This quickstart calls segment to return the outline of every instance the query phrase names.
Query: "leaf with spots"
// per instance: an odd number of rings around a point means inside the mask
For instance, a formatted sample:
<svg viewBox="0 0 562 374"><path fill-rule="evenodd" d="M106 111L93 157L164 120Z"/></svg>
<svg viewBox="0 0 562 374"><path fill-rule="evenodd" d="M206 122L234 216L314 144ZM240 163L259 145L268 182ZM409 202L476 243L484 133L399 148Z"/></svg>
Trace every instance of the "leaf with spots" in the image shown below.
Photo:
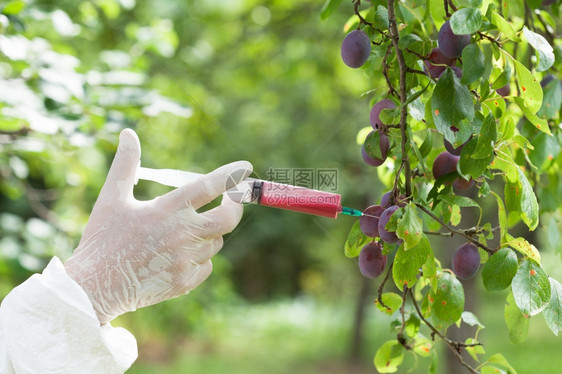
<svg viewBox="0 0 562 374"><path fill-rule="evenodd" d="M525 259L520 265L514 278L513 278L511 286L515 302L520 311L527 317L533 316L541 312L549 303L551 295L551 287L549 279L546 273L539 264L529 259Z"/></svg>
<svg viewBox="0 0 562 374"><path fill-rule="evenodd" d="M540 264L541 260L541 257L540 253L536 247L530 243L525 239L521 237L515 238L509 234L506 233L505 240L504 244L509 246L515 249L524 255L535 261L536 263Z"/></svg>
<svg viewBox="0 0 562 374"><path fill-rule="evenodd" d="M443 272L438 279L437 291L430 291L428 295L431 315L437 329L443 329L454 323L461 318L464 307L464 292L462 284L452 275L448 272Z"/></svg>
<svg viewBox="0 0 562 374"><path fill-rule="evenodd" d="M397 227L396 233L399 238L403 239L404 243L404 250L406 251L411 248L416 246L419 242L423 234L423 230L422 221L417 214L416 209L414 203L404 206L404 212L402 216L398 222Z"/></svg>
<svg viewBox="0 0 562 374"><path fill-rule="evenodd" d="M551 132L546 119L542 119L531 111L526 105L523 99L519 97L514 97L514 102L518 105L529 122L539 130L551 136Z"/></svg>
<svg viewBox="0 0 562 374"><path fill-rule="evenodd" d="M560 152L561 148L557 138L558 137L550 136L544 133L538 133L532 140L532 145L534 146L534 150L529 154L530 161L535 165L542 171L546 170L548 167L552 166L553 162L558 156Z"/></svg>
<svg viewBox="0 0 562 374"><path fill-rule="evenodd" d="M378 309L385 313L389 315L393 314L395 311L399 309L402 303L402 297L396 293L392 292L386 292L381 295L382 302L385 306L381 305L378 300L379 299L375 300L375 304Z"/></svg>
<svg viewBox="0 0 562 374"><path fill-rule="evenodd" d="M422 236L418 244L406 251L403 244L399 247L396 253L392 270L394 282L399 289L403 289L404 284L411 288L417 281L417 277L422 266L426 263L428 256L432 256L432 251L429 241L425 235Z"/></svg>
<svg viewBox="0 0 562 374"><path fill-rule="evenodd" d="M550 278L551 288L551 298L548 304L543 313L546 322L548 326L553 332L557 337L559 331L562 330L562 286L559 282L552 278Z"/></svg>
<svg viewBox="0 0 562 374"><path fill-rule="evenodd" d="M376 352L374 360L374 364L379 373L393 373L397 371L399 366L402 364L404 357L404 349L400 343L396 340L391 340L384 343Z"/></svg>
<svg viewBox="0 0 562 374"><path fill-rule="evenodd" d="M519 309L516 304L512 293L510 292L507 297L506 302L504 309L504 315L505 321L509 331L510 342L515 344L520 343L526 340L528 334L529 322L529 318L524 316Z"/></svg>
<svg viewBox="0 0 562 374"><path fill-rule="evenodd" d="M517 83L520 91L520 95L523 99L526 107L530 110L531 113L536 113L540 108L542 104L543 94L542 88L534 75L522 64L518 61L512 58L509 54L505 54L511 58L514 64L516 73Z"/></svg>
<svg viewBox="0 0 562 374"><path fill-rule="evenodd" d="M431 340L422 334L420 332L415 338L413 342L413 349L416 354L422 357L429 357L433 348L433 344L432 340Z"/></svg>

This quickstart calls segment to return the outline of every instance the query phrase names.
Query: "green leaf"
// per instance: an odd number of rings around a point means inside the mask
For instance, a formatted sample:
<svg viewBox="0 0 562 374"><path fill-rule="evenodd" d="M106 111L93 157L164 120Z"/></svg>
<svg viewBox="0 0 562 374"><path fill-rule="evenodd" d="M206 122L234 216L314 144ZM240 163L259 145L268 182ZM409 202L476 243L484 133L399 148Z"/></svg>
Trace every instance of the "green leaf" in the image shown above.
<svg viewBox="0 0 562 374"><path fill-rule="evenodd" d="M379 118L382 123L389 124L398 124L400 121L401 111L401 107L397 107L395 108L387 108L382 110L379 115Z"/></svg>
<svg viewBox="0 0 562 374"><path fill-rule="evenodd" d="M532 232L538 226L539 218L539 209L537 200L534 192L525 174L522 170L518 168L519 175L522 188L521 195L521 216L524 222L529 228Z"/></svg>
<svg viewBox="0 0 562 374"><path fill-rule="evenodd" d="M531 244L525 239L521 237L515 238L510 235L506 233L505 238L506 242L505 243L517 250L524 255L528 257L540 265L541 259L540 253L535 246Z"/></svg>
<svg viewBox="0 0 562 374"><path fill-rule="evenodd" d="M420 268L423 266L427 259L432 253L431 247L428 239L423 235L416 246L406 251L403 244L399 247L396 253L392 270L393 276L395 283L399 289L403 289L403 286L406 285L411 288L417 281Z"/></svg>
<svg viewBox="0 0 562 374"><path fill-rule="evenodd" d="M381 137L381 133L378 131L373 131L369 133L365 140L364 147L365 151L371 158L382 159L382 154L380 145Z"/></svg>
<svg viewBox="0 0 562 374"><path fill-rule="evenodd" d="M503 244L505 240L505 236L507 235L507 215L505 207L503 201L500 196L495 193L494 191L489 191L496 197L498 208L498 221L500 228L500 240Z"/></svg>
<svg viewBox="0 0 562 374"><path fill-rule="evenodd" d="M8 1L6 5L1 10L2 13L8 15L14 15L18 14L24 9L26 5L26 1L20 0L11 0L13 1Z"/></svg>
<svg viewBox="0 0 562 374"><path fill-rule="evenodd" d="M436 374L437 372L438 367L439 363L439 356L436 352L436 350L432 350L430 365L428 369L428 374Z"/></svg>
<svg viewBox="0 0 562 374"><path fill-rule="evenodd" d="M538 72L544 71L548 69L553 65L555 58L553 48L543 36L534 32L529 30L525 25L523 28L523 34L531 46L538 52L539 58L537 69Z"/></svg>
<svg viewBox="0 0 562 374"><path fill-rule="evenodd" d="M432 251L430 251L430 253L427 257L426 261L422 267L423 276L427 279L428 279L430 283L430 287L435 291L437 288L437 279L438 281L437 274L437 269L434 256Z"/></svg>
<svg viewBox="0 0 562 374"><path fill-rule="evenodd" d="M419 331L421 323L420 319L414 314L410 314L410 317L406 320L405 327L405 331L408 336L413 337L417 335Z"/></svg>
<svg viewBox="0 0 562 374"><path fill-rule="evenodd" d="M430 129L426 132L426 136L423 142L419 148L420 154L421 152L422 157L426 157L430 152L433 148L433 133Z"/></svg>
<svg viewBox="0 0 562 374"><path fill-rule="evenodd" d="M484 73L486 68L485 63L485 57L482 51L477 43L471 43L464 48L462 52L462 59L463 61L461 83L467 85L476 81L481 78Z"/></svg>
<svg viewBox="0 0 562 374"><path fill-rule="evenodd" d="M385 6L380 5L379 4L375 13L374 22L375 20L375 26L381 29L385 30L389 28L388 12Z"/></svg>
<svg viewBox="0 0 562 374"><path fill-rule="evenodd" d="M507 180L504 188L504 192L506 207L508 213L521 213L521 185L519 181L513 182Z"/></svg>
<svg viewBox="0 0 562 374"><path fill-rule="evenodd" d="M477 326L481 329L485 328L485 326L481 324L477 317L471 312L467 311L463 311L461 315L462 321L470 326Z"/></svg>
<svg viewBox="0 0 562 374"><path fill-rule="evenodd" d="M384 343L377 351L374 360L374 364L379 373L393 373L397 371L399 366L402 364L404 357L404 349L400 343L396 340L391 340Z"/></svg>
<svg viewBox="0 0 562 374"><path fill-rule="evenodd" d="M490 187L486 180L484 180L481 185L479 190L478 195L480 197L487 197L490 192Z"/></svg>
<svg viewBox="0 0 562 374"><path fill-rule="evenodd" d="M406 251L411 248L416 246L420 241L423 234L423 230L422 221L417 215L414 203L404 206L404 213L399 221L398 221L396 234L399 238L403 239L404 243L404 250Z"/></svg>
<svg viewBox="0 0 562 374"><path fill-rule="evenodd" d="M498 366L490 365L486 365L481 368L480 374L511 374L509 373L508 373L504 370L497 367Z"/></svg>
<svg viewBox="0 0 562 374"><path fill-rule="evenodd" d="M489 358L486 362L498 364L506 368L510 371L510 374L517 374L516 370L511 366L507 360L501 353L497 353Z"/></svg>
<svg viewBox="0 0 562 374"><path fill-rule="evenodd" d="M469 346L465 347L466 350L475 361L480 362L478 355L484 355L485 353L484 347L481 345L475 345L473 346ZM470 345L478 343L477 339L472 338L468 338L464 341L466 345Z"/></svg>
<svg viewBox="0 0 562 374"><path fill-rule="evenodd" d="M451 206L466 207L474 207L478 208L480 212L479 222L482 215L482 209L478 203L472 199L468 197L457 195L444 195L439 197L441 200Z"/></svg>
<svg viewBox="0 0 562 374"><path fill-rule="evenodd" d="M484 120L482 126L480 134L478 138L476 149L472 154L471 157L475 159L490 159L490 157L493 157L493 151L495 143L497 139L496 123L495 119L493 115L489 114Z"/></svg>
<svg viewBox="0 0 562 374"><path fill-rule="evenodd" d="M458 10L454 13L450 19L450 25L452 30L454 34L460 35L465 34L471 34L477 32L480 28L482 24L482 16L480 10L481 9L469 7Z"/></svg>
<svg viewBox="0 0 562 374"><path fill-rule="evenodd" d="M492 16L491 20L494 25L509 39L516 42L522 41L517 35L516 31L514 30L512 25L496 12L492 12Z"/></svg>
<svg viewBox="0 0 562 374"><path fill-rule="evenodd" d="M517 271L517 256L510 248L502 248L491 256L489 258L482 270L482 278L484 286L488 292L502 290L510 286L511 282Z"/></svg>
<svg viewBox="0 0 562 374"><path fill-rule="evenodd" d="M431 340L420 333L415 338L413 344L413 349L416 354L422 357L428 357L431 355L432 347L433 349L433 344Z"/></svg>
<svg viewBox="0 0 562 374"><path fill-rule="evenodd" d="M360 228L359 224L359 220L357 220L352 227L349 234L344 247L344 252L346 257L353 258L358 256L361 250L365 244L366 244L373 239L363 234Z"/></svg>
<svg viewBox="0 0 562 374"><path fill-rule="evenodd" d="M527 338L529 325L529 317L525 317L521 312L517 306L515 302L513 294L509 292L507 297L505 306L504 311L504 316L509 332L510 342L515 344L523 342Z"/></svg>
<svg viewBox="0 0 562 374"><path fill-rule="evenodd" d="M551 297L549 302L543 313L547 325L553 332L557 337L559 331L562 330L562 286L559 282L552 278L549 278L551 286Z"/></svg>
<svg viewBox="0 0 562 374"><path fill-rule="evenodd" d="M320 12L321 19L324 20L328 18L341 4L343 0L326 0Z"/></svg>
<svg viewBox="0 0 562 374"><path fill-rule="evenodd" d="M560 242L561 238L556 219L552 218L549 223L548 226L547 233L548 231L548 237L549 243L552 249L556 249L560 244Z"/></svg>
<svg viewBox="0 0 562 374"><path fill-rule="evenodd" d="M543 89L543 103L537 115L543 118L552 119L560 117L560 109L562 105L562 86L559 79L554 79L546 85Z"/></svg>
<svg viewBox="0 0 562 374"><path fill-rule="evenodd" d="M386 292L381 295L382 302L385 306L381 305L376 299L375 304L378 309L385 313L389 315L393 314L395 311L399 309L402 303L402 297L396 293L390 292Z"/></svg>
<svg viewBox="0 0 562 374"><path fill-rule="evenodd" d="M513 58L513 62L515 67L517 82L520 92L520 97L522 97L525 103L525 105L532 113L536 113L540 108L542 104L543 94L541 86L534 75L522 64Z"/></svg>
<svg viewBox="0 0 562 374"><path fill-rule="evenodd" d="M445 137L450 143L454 144L458 142L463 143L469 138L472 133L472 127L471 123L475 115L473 99L467 87L461 84L450 68L448 66L439 79L434 89L431 101L432 118L437 128ZM455 132L451 129L452 125L460 131Z"/></svg>
<svg viewBox="0 0 562 374"><path fill-rule="evenodd" d="M548 276L539 264L526 258L520 265L514 278L513 278L511 286L515 302L522 313L527 317L533 316L539 313L546 307L550 300L551 294L551 287Z"/></svg>
<svg viewBox="0 0 562 374"><path fill-rule="evenodd" d="M473 138L466 144L462 150L460 157L459 164L459 169L463 175L469 175L476 179L480 177L486 171L488 167L491 163L493 159L493 153L489 158L475 159L471 157L477 149L478 143L478 138Z"/></svg>
<svg viewBox="0 0 562 374"><path fill-rule="evenodd" d="M443 272L438 281L438 286L436 291L430 291L429 296L431 315L435 324L437 329L443 329L456 322L461 316L464 309L464 291L460 282L452 275L448 272Z"/></svg>
<svg viewBox="0 0 562 374"><path fill-rule="evenodd" d="M1 115L0 116L0 131L7 132L16 132L22 129L26 126L26 121L22 120L23 119L8 117L3 114Z"/></svg>
<svg viewBox="0 0 562 374"><path fill-rule="evenodd" d="M525 117L539 130L549 135L551 135L550 129L546 120L541 118L532 112L525 104L524 100L519 97L514 97L513 99L516 104L520 107Z"/></svg>
<svg viewBox="0 0 562 374"><path fill-rule="evenodd" d="M557 158L560 152L560 145L558 142L557 138L553 136L549 136L545 133L539 133L534 137L532 141L532 145L535 149L529 155L531 162L535 165L541 170L545 170L552 165L553 160Z"/></svg>

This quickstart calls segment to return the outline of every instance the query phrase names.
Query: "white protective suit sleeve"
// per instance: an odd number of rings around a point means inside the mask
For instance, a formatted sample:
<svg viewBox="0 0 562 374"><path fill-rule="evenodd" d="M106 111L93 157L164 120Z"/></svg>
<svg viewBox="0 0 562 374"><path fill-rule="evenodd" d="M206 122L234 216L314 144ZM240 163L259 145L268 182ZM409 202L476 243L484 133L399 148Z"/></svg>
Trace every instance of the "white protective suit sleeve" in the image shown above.
<svg viewBox="0 0 562 374"><path fill-rule="evenodd" d="M10 292L4 299L0 307L0 374L47 373L124 373L137 358L137 345L134 336L123 328L113 327L109 324L101 326L93 307L85 291L73 280L68 276L62 262L55 256L41 274L36 274Z"/></svg>

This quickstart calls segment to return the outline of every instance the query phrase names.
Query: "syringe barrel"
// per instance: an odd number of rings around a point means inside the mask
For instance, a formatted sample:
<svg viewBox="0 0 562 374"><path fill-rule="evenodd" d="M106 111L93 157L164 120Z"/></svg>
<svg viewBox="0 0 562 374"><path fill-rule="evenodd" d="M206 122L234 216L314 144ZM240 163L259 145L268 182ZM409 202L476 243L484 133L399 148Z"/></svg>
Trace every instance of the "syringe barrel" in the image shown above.
<svg viewBox="0 0 562 374"><path fill-rule="evenodd" d="M227 196L234 201L241 203L251 203L331 218L335 219L342 212L341 195L334 193L322 191L273 182L248 178L226 192ZM139 167L137 174L137 179L144 179L154 181L169 186L178 187L202 177L202 174L178 170L164 169L152 169Z"/></svg>
<svg viewBox="0 0 562 374"><path fill-rule="evenodd" d="M284 184L267 181L258 181L262 183L262 189L258 204L266 206L289 210L314 215L327 217L335 219L342 210L341 199L341 195L334 193L322 191Z"/></svg>

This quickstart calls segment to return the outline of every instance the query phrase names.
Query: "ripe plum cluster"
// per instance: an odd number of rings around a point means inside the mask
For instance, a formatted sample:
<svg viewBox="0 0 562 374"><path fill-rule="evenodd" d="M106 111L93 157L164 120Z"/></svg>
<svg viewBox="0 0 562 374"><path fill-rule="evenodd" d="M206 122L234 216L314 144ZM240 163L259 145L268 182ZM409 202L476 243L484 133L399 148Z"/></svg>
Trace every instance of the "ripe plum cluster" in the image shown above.
<svg viewBox="0 0 562 374"><path fill-rule="evenodd" d="M394 190L386 193L381 198L380 204L367 207L359 219L359 226L363 234L374 239L362 248L359 257L359 267L362 274L370 278L377 277L383 272L387 262L387 256L383 254L383 243L402 243L395 232L386 227L396 210L408 203L408 198ZM440 79L447 68L451 69L458 79L462 79L462 69L456 64L464 48L471 43L471 34L459 35L454 33L448 19L440 29L438 35L438 47L433 48L424 61L424 69L427 75L436 80ZM388 135L390 126L395 124L385 123L381 119L381 112L386 109L393 109L397 106L392 100L385 98L375 103L371 109L369 119L373 129L368 135L362 147L362 158L369 166L379 167L386 161L391 145ZM458 165L463 148L472 139L472 135L464 144L454 145L444 139L445 151L440 153L435 159L432 166L433 177L441 183L450 184L457 189L464 190L474 185L474 179L466 180L458 173ZM341 46L342 61L351 68L359 68L365 64L371 54L371 42L369 37L364 31L357 29L346 35ZM458 248L455 252L452 265L453 270L460 279L467 279L473 276L479 268L480 260L478 249L474 244L468 243ZM510 95L510 87L507 85L497 90L498 95L506 96ZM454 132L459 130L451 127Z"/></svg>

